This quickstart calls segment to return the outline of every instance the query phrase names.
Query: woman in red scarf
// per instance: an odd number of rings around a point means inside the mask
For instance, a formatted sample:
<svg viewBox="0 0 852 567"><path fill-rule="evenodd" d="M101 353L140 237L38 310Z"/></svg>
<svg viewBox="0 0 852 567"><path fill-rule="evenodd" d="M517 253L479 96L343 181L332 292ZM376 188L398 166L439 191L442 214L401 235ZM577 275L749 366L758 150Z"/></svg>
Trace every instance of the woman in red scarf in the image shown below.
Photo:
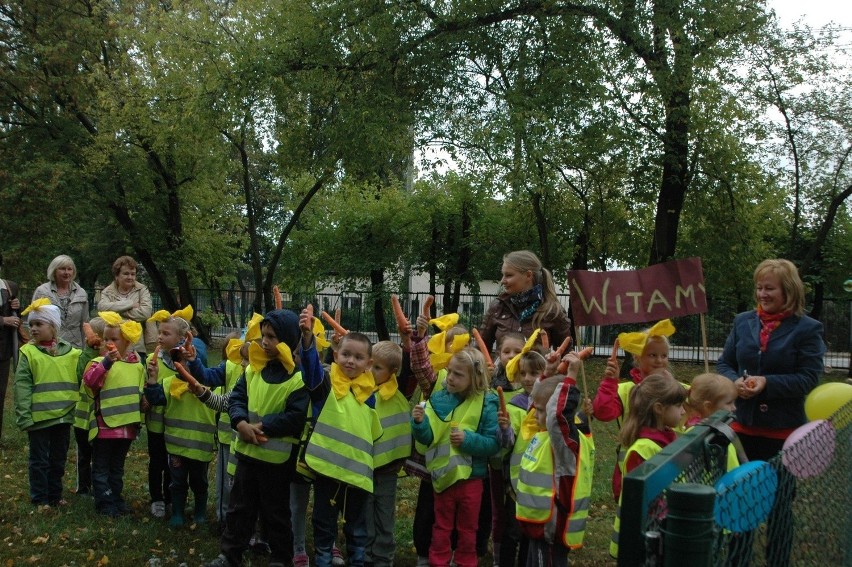
<svg viewBox="0 0 852 567"><path fill-rule="evenodd" d="M804 285L794 264L787 260L771 259L760 263L754 273L757 306L755 310L738 314L717 365L717 372L734 381L739 393L735 411L736 421L733 425L750 460L770 460L778 454L790 433L807 422L804 410L804 399L817 385L823 372L823 357L826 349L822 324L804 314L805 300ZM780 533L769 534L768 539L775 542L767 547L767 560L770 565L786 565L792 539ZM793 478L779 482L779 498L776 502L788 507L792 498ZM775 517L778 526L787 525L782 519L790 510L775 509L770 518L770 532Z"/></svg>

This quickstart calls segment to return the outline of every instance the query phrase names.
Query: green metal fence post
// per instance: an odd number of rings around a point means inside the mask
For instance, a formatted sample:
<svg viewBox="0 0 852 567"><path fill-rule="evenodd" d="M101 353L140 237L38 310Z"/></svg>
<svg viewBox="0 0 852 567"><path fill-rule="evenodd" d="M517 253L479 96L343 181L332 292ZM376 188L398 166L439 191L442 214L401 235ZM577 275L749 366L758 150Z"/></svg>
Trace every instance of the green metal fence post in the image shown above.
<svg viewBox="0 0 852 567"><path fill-rule="evenodd" d="M713 553L716 532L714 524L715 487L694 483L674 484L668 489L668 512L663 531L664 567L679 567L688 565L692 567L710 567L713 563Z"/></svg>

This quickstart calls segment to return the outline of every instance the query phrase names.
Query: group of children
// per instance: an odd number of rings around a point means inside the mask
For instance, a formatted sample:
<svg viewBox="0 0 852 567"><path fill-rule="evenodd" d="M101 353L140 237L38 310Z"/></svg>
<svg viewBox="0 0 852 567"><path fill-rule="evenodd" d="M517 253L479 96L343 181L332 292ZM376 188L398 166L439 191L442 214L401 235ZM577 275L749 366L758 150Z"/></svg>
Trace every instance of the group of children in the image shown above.
<svg viewBox="0 0 852 567"><path fill-rule="evenodd" d="M666 320L643 332L619 335L621 346L636 357L630 381L619 382L615 351L594 400L583 399L575 381L582 364L582 353L545 349L537 331L529 337L510 332L500 338L496 363L474 345L455 313L434 319L419 315L415 327L400 322L401 346L387 340L374 344L363 334L337 329L332 339L330 364L323 364L326 335L310 307L299 314L281 308L253 317L240 337L231 337L219 367L206 368L195 354L190 330L191 308L174 313L158 312L151 319L159 323L158 347L144 364L132 349L142 327L111 312L100 312L82 353L58 338L59 314L56 307L39 300L26 309L32 341L23 347L15 378L16 423L30 436L30 501L43 507L62 504L62 479L72 425L84 431L92 449L92 489L97 511L112 517L130 512L122 496L124 464L131 443L145 422L148 436L151 512L182 527L190 490L193 496L192 523L206 521L209 464L216 456L216 516L222 526L219 555L209 566L236 566L254 539L268 542L271 565L308 566L305 542L309 490L313 486L312 528L316 566L325 567L343 562L335 544L342 515L348 565L392 566L395 549L394 529L398 478L402 469L421 478L413 527L419 565L473 567L484 552L483 543L491 538L495 565L567 565L568 550L581 547L590 504L595 452L590 420L621 420L621 447L613 483L614 497L620 499L621 478L674 440L676 432L721 409L730 410L738 394L731 381L710 373L695 377L689 390L668 372L668 339L675 329ZM617 557L618 517L610 552ZM442 331L428 337L431 324Z"/></svg>

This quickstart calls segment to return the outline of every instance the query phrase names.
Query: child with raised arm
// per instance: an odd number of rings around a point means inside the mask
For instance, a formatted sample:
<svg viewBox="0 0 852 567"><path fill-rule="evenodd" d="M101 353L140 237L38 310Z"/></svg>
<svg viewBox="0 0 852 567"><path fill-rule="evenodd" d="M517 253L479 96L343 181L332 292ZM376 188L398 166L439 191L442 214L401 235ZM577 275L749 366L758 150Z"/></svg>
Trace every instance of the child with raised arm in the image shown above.
<svg viewBox="0 0 852 567"><path fill-rule="evenodd" d="M61 315L59 307L51 304L48 298L34 300L20 315L28 315L30 341L22 346L14 380L14 396L16 425L28 434L30 502L39 507L63 505L62 482L70 439L70 429L74 418L73 411L78 398L78 364L81 352L59 337Z"/></svg>
<svg viewBox="0 0 852 567"><path fill-rule="evenodd" d="M464 348L451 355L443 387L432 393L425 405L417 405L412 411L412 430L415 439L426 456L426 464L431 476L434 493L435 520L429 552L429 566L446 567L452 562L461 567L477 566L476 531L477 525L471 518L478 518L483 494L483 479L488 475L487 462L499 449L496 437L497 396L488 391L490 378L485 359L479 351L471 348ZM411 362L412 369L420 382L434 382L434 370L426 353L425 337L412 342ZM451 536L454 530L458 533L454 554L451 545Z"/></svg>
<svg viewBox="0 0 852 567"><path fill-rule="evenodd" d="M498 439L501 449L500 470L499 475L492 473L492 492L494 520L492 537L494 542L495 563L501 566L512 567L516 565L521 567L525 566L528 547L528 540L522 532L516 519L516 492L517 478L522 456L532 437L521 436L521 427L531 405L531 394L534 386L545 371L546 361L542 354L526 345L534 341L535 337L530 337L534 340L524 345L525 351L520 352L507 363L512 370L510 374L511 381L521 387L513 396L505 396L506 411L498 410Z"/></svg>
<svg viewBox="0 0 852 567"><path fill-rule="evenodd" d="M630 372L630 381L619 382L619 366L616 358L608 359L605 373L593 401L593 418L606 422L617 420L619 428L629 412L628 401L632 388L652 373L667 370L669 366L668 357L670 347L668 337L675 333L675 329L670 320L666 319L643 331L618 334L618 342L620 347L634 356L634 367ZM617 450L618 454L612 477L612 488L614 499L619 500L621 482L619 464L623 461L624 447L620 445Z"/></svg>
<svg viewBox="0 0 852 567"><path fill-rule="evenodd" d="M378 388L374 394L375 406L383 431L382 437L373 445L374 473L374 489L367 502L367 530L368 534L367 561L375 567L392 567L396 548L394 532L398 474L411 451L411 429L409 419L410 406L408 401L399 390L397 375L402 365L402 350L400 346L389 341L382 341L373 345L371 370Z"/></svg>
<svg viewBox="0 0 852 567"><path fill-rule="evenodd" d="M294 311L281 309L268 312L260 323L261 341L249 345L249 364L231 392L228 407L231 425L237 434L233 447L237 462L226 518L226 527L220 539L220 554L207 567L235 567L240 565L244 551L248 548L258 516L265 529L271 551L270 565L279 566L292 565L293 549L290 509L290 483L295 473L295 461L299 439L306 420L309 397L302 380L298 356L292 352L298 348L300 337L298 317Z"/></svg>
<svg viewBox="0 0 852 567"><path fill-rule="evenodd" d="M103 357L94 358L83 376L83 383L91 394L93 401L90 410L88 439L92 446L92 485L96 511L104 515L115 517L132 512L122 496L125 461L132 441L137 438L142 419L141 409L143 388L145 381L145 369L139 356L133 349L142 336L142 327L138 322L124 319L116 312L98 312L99 317L105 322L103 338L107 346L106 353Z"/></svg>
<svg viewBox="0 0 852 567"><path fill-rule="evenodd" d="M565 356L569 363L567 375L552 376L536 382L531 395L532 405L529 415L522 427L522 436L531 437L522 457L515 486L517 494L516 516L523 532L528 539L527 567L568 566L568 550L582 547L590 500L594 465L594 444L584 420L579 419L578 408L581 396L576 387L575 377L581 363L575 352Z"/></svg>
<svg viewBox="0 0 852 567"><path fill-rule="evenodd" d="M371 344L369 338L359 333L348 333L341 338L328 372L322 367L315 345L312 313L305 309L301 313L303 379L309 391L316 422L305 451L305 463L315 474L313 520L316 567L330 567L332 563L332 550L338 529L338 516L343 514L348 562L352 567L363 567L367 540L366 507L368 495L373 492L373 444L383 433L376 411L366 403L376 388L371 372Z"/></svg>
<svg viewBox="0 0 852 567"><path fill-rule="evenodd" d="M674 428L679 426L685 413L683 404L687 397L687 390L669 375L651 374L631 390L629 401L629 412L622 428L620 436L621 445L627 448L624 459L619 465L622 478L634 469L658 453L677 438ZM616 513L610 546L610 553L613 558L618 558L618 535L620 527L620 516ZM621 502L621 490L619 490L619 510Z"/></svg>

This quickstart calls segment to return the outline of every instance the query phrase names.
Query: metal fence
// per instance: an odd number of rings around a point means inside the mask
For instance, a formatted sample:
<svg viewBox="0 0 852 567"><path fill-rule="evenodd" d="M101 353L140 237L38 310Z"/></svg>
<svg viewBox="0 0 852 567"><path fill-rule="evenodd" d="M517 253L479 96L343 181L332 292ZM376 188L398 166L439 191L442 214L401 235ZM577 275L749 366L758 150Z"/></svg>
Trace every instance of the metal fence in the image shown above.
<svg viewBox="0 0 852 567"><path fill-rule="evenodd" d="M726 566L795 566L852 565L852 406L848 403L827 420L812 422L791 435L782 451L767 462L753 461L726 473L725 454L728 441L726 430L731 417L721 412L711 417L706 425L697 426L625 477L619 540L618 567L663 564L668 565L685 564L683 547L694 554L702 539L706 544L706 529L674 534L669 497L687 482L710 486L715 494L710 533L708 561L701 565Z"/></svg>

